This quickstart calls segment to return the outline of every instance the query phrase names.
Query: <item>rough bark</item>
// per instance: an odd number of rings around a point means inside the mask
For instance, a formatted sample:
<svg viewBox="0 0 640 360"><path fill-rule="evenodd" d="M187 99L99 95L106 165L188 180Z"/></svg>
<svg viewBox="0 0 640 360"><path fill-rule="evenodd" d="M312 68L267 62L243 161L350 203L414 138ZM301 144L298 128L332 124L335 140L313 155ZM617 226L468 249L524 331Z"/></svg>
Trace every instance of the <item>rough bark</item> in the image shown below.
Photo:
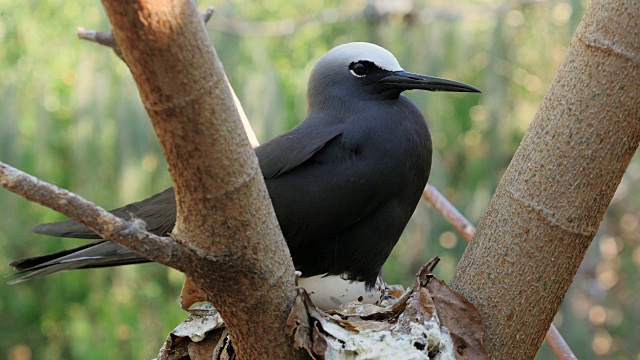
<svg viewBox="0 0 640 360"><path fill-rule="evenodd" d="M167 160L177 196L177 221L172 236L187 249L190 257L181 269L205 292L224 318L239 359L290 359L300 355L293 350L291 339L285 335L285 323L295 298L293 265L273 211L256 159L242 127L220 63L193 1L103 1L104 5L112 25L115 37L134 78Z"/></svg>
<svg viewBox="0 0 640 360"><path fill-rule="evenodd" d="M577 31L551 87L503 178L477 230L474 239L466 250L451 281L452 288L471 300L481 310L486 326L485 345L493 359L525 359L534 357L593 238L626 168L640 141L640 2L594 0Z"/></svg>

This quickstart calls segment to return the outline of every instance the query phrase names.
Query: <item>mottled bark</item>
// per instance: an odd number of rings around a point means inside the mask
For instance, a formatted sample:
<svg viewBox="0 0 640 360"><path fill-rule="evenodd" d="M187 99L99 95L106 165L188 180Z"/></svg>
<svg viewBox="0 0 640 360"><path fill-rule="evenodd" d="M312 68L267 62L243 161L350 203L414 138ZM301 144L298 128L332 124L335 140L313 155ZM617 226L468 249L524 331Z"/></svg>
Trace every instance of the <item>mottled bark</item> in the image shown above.
<svg viewBox="0 0 640 360"><path fill-rule="evenodd" d="M471 242L457 268L451 283L452 288L471 300L482 313L486 325L485 344L492 359L529 359L534 357L595 234L625 170L640 143L640 2L632 0L622 1L594 0L590 5L551 87L502 180Z"/></svg>
<svg viewBox="0 0 640 360"><path fill-rule="evenodd" d="M291 339L285 335L285 323L295 298L293 265L273 211L255 155L244 132L220 63L194 3L183 1L104 1L104 5L112 25L114 34L134 78L167 160L177 196L177 222L172 235L191 254L182 269L206 294L223 316L239 359L290 359L300 355L293 350Z"/></svg>

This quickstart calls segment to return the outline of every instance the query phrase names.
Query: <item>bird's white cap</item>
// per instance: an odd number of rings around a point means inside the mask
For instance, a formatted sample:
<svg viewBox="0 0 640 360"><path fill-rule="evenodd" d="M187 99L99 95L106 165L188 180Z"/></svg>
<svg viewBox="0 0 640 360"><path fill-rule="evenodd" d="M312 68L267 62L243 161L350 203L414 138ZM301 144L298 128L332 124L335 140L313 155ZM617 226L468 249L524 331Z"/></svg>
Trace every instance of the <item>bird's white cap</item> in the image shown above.
<svg viewBox="0 0 640 360"><path fill-rule="evenodd" d="M318 62L324 61L328 61L340 64L348 65L351 63L361 61L369 61L373 63L384 70L395 71L403 70L398 61L391 52L377 45L365 42L353 42L337 46L329 51L320 58Z"/></svg>

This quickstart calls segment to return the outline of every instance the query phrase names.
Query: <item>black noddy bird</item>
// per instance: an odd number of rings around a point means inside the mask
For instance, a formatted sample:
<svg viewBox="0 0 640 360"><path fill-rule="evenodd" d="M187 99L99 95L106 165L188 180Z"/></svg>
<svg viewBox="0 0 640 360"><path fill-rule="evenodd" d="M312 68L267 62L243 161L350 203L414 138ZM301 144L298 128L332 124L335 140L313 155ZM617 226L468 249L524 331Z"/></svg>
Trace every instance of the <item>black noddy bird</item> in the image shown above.
<svg viewBox="0 0 640 360"><path fill-rule="evenodd" d="M379 275L382 267L399 238L416 207L430 174L432 147L430 135L425 119L416 106L400 93L413 89L434 91L481 92L477 88L460 82L406 72L389 51L375 44L356 42L335 47L320 58L310 74L307 93L308 110L306 119L295 128L259 146L255 150L278 220L287 243L296 269L303 274L299 284L306 288L316 306L325 309L336 308L347 302L379 303L385 287ZM84 246L47 255L13 261L10 265L22 276L12 282L16 283L66 270L93 268L148 262L148 260L115 243L104 239L83 225L68 220L60 222L38 225L30 230L36 233L61 237L99 239ZM134 217L145 221L149 231L162 236L170 234L176 220L176 206L173 187L149 198L111 211L114 215L127 219Z"/></svg>

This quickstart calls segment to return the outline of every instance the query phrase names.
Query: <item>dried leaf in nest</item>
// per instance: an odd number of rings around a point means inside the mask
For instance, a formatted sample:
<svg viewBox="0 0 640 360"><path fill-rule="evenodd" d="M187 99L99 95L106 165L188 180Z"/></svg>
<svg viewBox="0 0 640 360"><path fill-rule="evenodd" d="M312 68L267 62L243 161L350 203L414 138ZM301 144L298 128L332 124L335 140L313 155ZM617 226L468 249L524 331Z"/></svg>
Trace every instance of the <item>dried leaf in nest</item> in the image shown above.
<svg viewBox="0 0 640 360"><path fill-rule="evenodd" d="M218 359L222 356L212 357L212 355L216 350L221 339L225 339L227 335L225 331L221 329L220 334L217 336L212 336L213 334L209 333L203 340L199 342L195 342L191 341L187 346L188 354L188 358L191 360L209 360Z"/></svg>
<svg viewBox="0 0 640 360"><path fill-rule="evenodd" d="M445 283L434 276L431 272L439 260L437 257L422 267L416 277L412 295L403 314L398 318L398 327L401 332L413 331L414 324L429 321L438 325L442 336L448 339L442 343L447 347L439 349L441 353L448 354L456 359L488 359L488 355L482 343L482 339L484 332L484 326L480 313L474 305L461 295L450 289ZM449 342L453 348L448 348Z"/></svg>
<svg viewBox="0 0 640 360"><path fill-rule="evenodd" d="M189 312L188 319L179 324L171 333L173 335L177 337L189 337L192 341L197 342L202 341L208 332L224 327L224 323L219 313L210 304L205 304Z"/></svg>
<svg viewBox="0 0 640 360"><path fill-rule="evenodd" d="M306 303L304 297L307 293L300 289L297 297L286 323L286 331L294 340L294 349L303 349L313 358L315 358L313 350L313 338L312 336L313 330L310 324L309 311Z"/></svg>
<svg viewBox="0 0 640 360"><path fill-rule="evenodd" d="M411 333L411 323L423 323L433 321L437 322L436 309L433 300L426 287L430 280L436 277L432 273L433 268L438 264L439 258L435 257L422 267L416 276L412 292L407 302L404 311L399 317L397 324L397 331L404 333Z"/></svg>
<svg viewBox="0 0 640 360"><path fill-rule="evenodd" d="M224 328L224 323L218 312L209 304L204 304L194 308L188 312L188 319L179 324L169 335L158 356L158 360L167 360L190 359L194 360L205 359L212 359L211 354L215 352L226 336L223 334ZM223 358L219 356L213 359Z"/></svg>
<svg viewBox="0 0 640 360"><path fill-rule="evenodd" d="M443 281L434 278L426 285L433 299L440 320L441 326L447 329L451 334L455 350L454 354L457 359L487 359L488 355L482 343L482 339L485 328L480 314L475 306L469 301L461 295L450 289Z"/></svg>

